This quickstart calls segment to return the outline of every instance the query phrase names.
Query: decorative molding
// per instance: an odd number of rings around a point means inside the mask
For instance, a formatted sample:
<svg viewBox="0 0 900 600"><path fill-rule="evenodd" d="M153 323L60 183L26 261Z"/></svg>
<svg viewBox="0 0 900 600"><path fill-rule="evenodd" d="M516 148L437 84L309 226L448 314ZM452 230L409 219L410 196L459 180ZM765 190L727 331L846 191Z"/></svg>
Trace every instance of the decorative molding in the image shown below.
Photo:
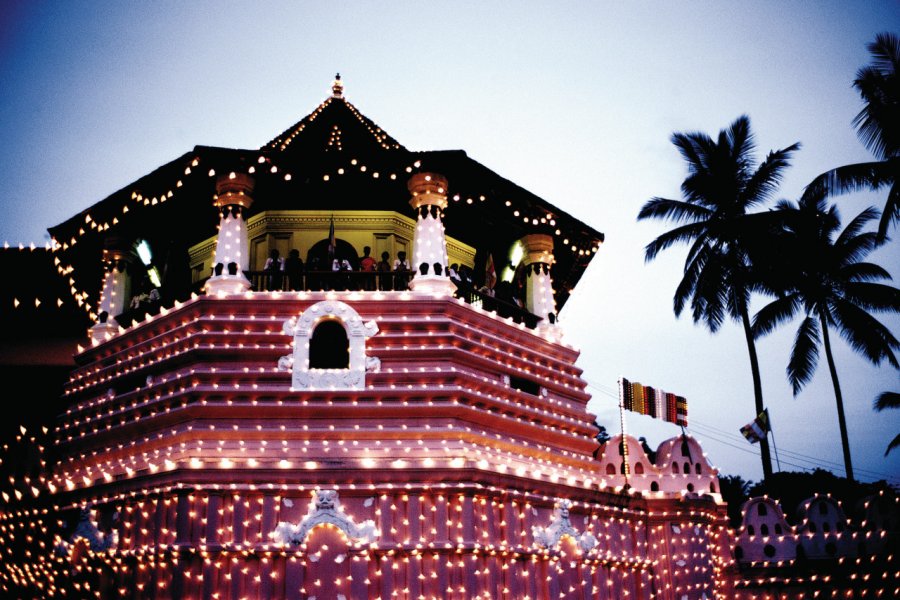
<svg viewBox="0 0 900 600"><path fill-rule="evenodd" d="M551 549L556 548L564 536L570 536L575 540L582 552L588 552L597 545L597 539L589 532L580 533L570 524L569 513L572 503L569 499L557 499L550 523L547 527L532 526L532 531L534 543L538 548Z"/></svg>
<svg viewBox="0 0 900 600"><path fill-rule="evenodd" d="M344 512L339 500L338 490L318 490L313 491L313 497L309 505L308 512L299 523L279 522L274 531L268 535L277 543L287 546L295 546L304 544L309 533L316 527L320 525L331 525L343 532L351 543L356 545L373 544L381 534L376 528L374 521L368 519L357 525L352 518Z"/></svg>
<svg viewBox="0 0 900 600"><path fill-rule="evenodd" d="M96 522L92 517L92 512L90 508L82 508L79 515L79 521L73 533L70 537L68 542L62 541L57 549L64 554L69 554L70 547L75 545L78 540L82 539L86 541L91 551L98 552L115 551L118 545L118 532L114 529L107 535L100 531Z"/></svg>
<svg viewBox="0 0 900 600"><path fill-rule="evenodd" d="M333 300L326 300L312 305L300 315L293 327L294 347L292 369L292 385L294 389L313 390L352 390L365 389L365 372L380 369L380 361L376 364L365 353L365 341L378 332L378 326L373 320L365 324L359 314L350 306L344 302ZM314 329L323 320L333 320L339 322L346 330L349 346L349 369L309 369L309 353L311 340ZM288 333L291 327L286 323L282 330ZM283 357L279 361L279 368L286 364Z"/></svg>

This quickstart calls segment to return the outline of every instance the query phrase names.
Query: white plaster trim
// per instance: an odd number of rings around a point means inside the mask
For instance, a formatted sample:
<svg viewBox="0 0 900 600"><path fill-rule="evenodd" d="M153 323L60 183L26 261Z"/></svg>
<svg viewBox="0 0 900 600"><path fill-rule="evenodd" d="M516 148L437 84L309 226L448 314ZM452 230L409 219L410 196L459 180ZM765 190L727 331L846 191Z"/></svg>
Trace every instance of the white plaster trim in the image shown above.
<svg viewBox="0 0 900 600"><path fill-rule="evenodd" d="M571 524L569 518L569 510L572 504L568 499L557 499L550 524L543 528L533 525L532 530L534 543L538 548L553 549L557 547L564 536L570 536L575 540L582 552L588 552L597 545L597 539L589 532L579 533Z"/></svg>
<svg viewBox="0 0 900 600"><path fill-rule="evenodd" d="M287 546L304 544L309 533L319 525L330 524L343 532L351 543L357 545L374 543L380 535L373 520L367 520L359 524L355 523L352 517L346 514L341 507L337 490L315 490L306 515L301 521L295 524L288 522L279 522L274 531L268 534L276 543Z"/></svg>
<svg viewBox="0 0 900 600"><path fill-rule="evenodd" d="M251 286L250 281L242 274L234 275L222 274L224 275L214 276L207 280L204 288L207 294L211 295L220 294L238 294L243 293L249 290Z"/></svg>
<svg viewBox="0 0 900 600"><path fill-rule="evenodd" d="M374 361L368 361L365 352L365 340L378 332L378 325L373 321L364 324L359 314L350 306L344 302L333 300L325 300L312 305L300 315L293 330L294 340L294 347L292 371L292 388L304 390L360 390L365 388L365 374L369 365L375 371ZM342 325L347 333L349 345L349 369L309 369L309 347L313 331L320 321L329 319L337 321Z"/></svg>
<svg viewBox="0 0 900 600"><path fill-rule="evenodd" d="M427 275L423 276L417 273L410 282L409 286L411 290L418 293L422 292L431 294L448 295L453 295L457 288L449 278L445 276Z"/></svg>

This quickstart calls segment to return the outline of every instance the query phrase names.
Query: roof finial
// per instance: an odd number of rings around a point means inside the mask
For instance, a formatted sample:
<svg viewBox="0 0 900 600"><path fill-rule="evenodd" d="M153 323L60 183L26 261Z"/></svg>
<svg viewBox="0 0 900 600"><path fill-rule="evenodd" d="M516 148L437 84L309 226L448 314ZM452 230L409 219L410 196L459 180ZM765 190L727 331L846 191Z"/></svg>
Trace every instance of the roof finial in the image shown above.
<svg viewBox="0 0 900 600"><path fill-rule="evenodd" d="M343 93L344 86L341 80L340 73L337 73L334 81L332 85L332 98L343 98Z"/></svg>

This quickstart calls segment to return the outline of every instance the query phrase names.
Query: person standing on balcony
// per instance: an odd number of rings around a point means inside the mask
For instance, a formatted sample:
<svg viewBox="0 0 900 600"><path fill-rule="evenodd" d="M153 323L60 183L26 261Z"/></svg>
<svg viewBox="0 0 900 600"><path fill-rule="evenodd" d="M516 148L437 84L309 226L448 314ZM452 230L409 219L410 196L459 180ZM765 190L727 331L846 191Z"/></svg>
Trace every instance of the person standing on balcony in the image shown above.
<svg viewBox="0 0 900 600"><path fill-rule="evenodd" d="M267 275L267 289L271 291L280 290L282 285L282 272L284 269L284 261L279 255L279 251L273 247L270 252L264 266L264 271Z"/></svg>
<svg viewBox="0 0 900 600"><path fill-rule="evenodd" d="M406 290L408 285L409 273L411 269L410 264L406 258L406 252L400 251L393 264L393 270L396 274L395 290Z"/></svg>
<svg viewBox="0 0 900 600"><path fill-rule="evenodd" d="M369 291L375 290L375 279L376 263L375 259L370 256L371 250L370 246L365 246L363 250L364 255L360 262L360 271L368 274L364 276L363 285L363 289Z"/></svg>
<svg viewBox="0 0 900 600"><path fill-rule="evenodd" d="M284 263L284 270L287 277L290 291L298 291L302 289L302 284L303 262L300 256L300 252L296 249L291 249L287 258Z"/></svg>
<svg viewBox="0 0 900 600"><path fill-rule="evenodd" d="M388 252L384 251L381 256L381 261L378 262L376 269L379 274L379 289L383 291L390 291L392 288L392 282L390 273L392 269L390 261L390 256Z"/></svg>

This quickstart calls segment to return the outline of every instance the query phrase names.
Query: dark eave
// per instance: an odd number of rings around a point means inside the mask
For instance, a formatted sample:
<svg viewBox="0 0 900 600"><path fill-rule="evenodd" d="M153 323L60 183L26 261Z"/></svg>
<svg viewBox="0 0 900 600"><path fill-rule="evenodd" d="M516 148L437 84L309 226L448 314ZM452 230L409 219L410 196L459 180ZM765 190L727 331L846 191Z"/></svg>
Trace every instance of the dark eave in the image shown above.
<svg viewBox="0 0 900 600"><path fill-rule="evenodd" d="M324 101L315 111L258 150L198 146L49 230L59 245L56 251L64 269L71 265L75 288L86 292L95 302L102 276L100 260L105 237L114 236L129 240L146 239L156 249L182 249L215 235L217 219L212 203L217 176L233 172L252 174L255 181L254 202L246 216L269 210L380 210L411 214L406 184L411 174L422 171L439 173L448 178L450 202L444 219L447 233L477 249L475 272L481 270L489 254L501 270L512 242L529 233L545 233L553 236L555 263L552 271L558 309L562 307L601 243L604 235L474 160L461 150L410 152L343 98L333 97ZM340 131L340 144L331 133Z"/></svg>

